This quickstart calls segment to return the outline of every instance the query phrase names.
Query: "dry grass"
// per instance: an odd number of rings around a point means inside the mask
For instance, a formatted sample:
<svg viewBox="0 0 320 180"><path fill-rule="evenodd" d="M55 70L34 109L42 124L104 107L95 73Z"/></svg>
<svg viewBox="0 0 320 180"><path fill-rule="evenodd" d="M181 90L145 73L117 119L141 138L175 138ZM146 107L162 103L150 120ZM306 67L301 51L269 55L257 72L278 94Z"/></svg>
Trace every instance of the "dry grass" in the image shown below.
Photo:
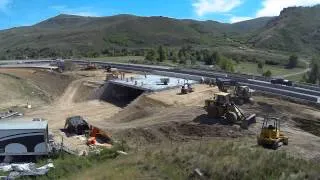
<svg viewBox="0 0 320 180"><path fill-rule="evenodd" d="M315 179L320 176L320 166L312 162L295 158L282 151L278 151L266 150L248 143L232 140L212 140L208 141L170 145L165 143L155 147L149 147L144 150L136 152L131 152L131 155L119 157L114 160L108 160L97 164L79 173L66 176L65 179L199 179L194 174L194 169L199 168L204 175L203 179L252 179L253 177L256 179Z"/></svg>

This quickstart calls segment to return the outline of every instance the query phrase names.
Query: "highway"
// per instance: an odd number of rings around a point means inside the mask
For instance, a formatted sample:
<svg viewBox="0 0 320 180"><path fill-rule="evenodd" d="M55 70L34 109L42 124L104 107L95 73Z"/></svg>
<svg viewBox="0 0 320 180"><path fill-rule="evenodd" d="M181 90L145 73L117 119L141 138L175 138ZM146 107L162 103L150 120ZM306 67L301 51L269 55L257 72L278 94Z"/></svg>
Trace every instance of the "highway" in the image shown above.
<svg viewBox="0 0 320 180"><path fill-rule="evenodd" d="M95 63L97 65L104 66L109 65L115 68L126 70L145 72L161 75L170 76L187 79L198 80L202 77L207 78L215 78L219 77L232 79L237 81L241 84L246 85L253 89L264 92L270 93L302 100L317 104L320 104L320 87L316 86L301 84L294 84L294 86L285 86L273 84L270 83L270 80L260 76L253 76L241 74L207 71L208 70L186 69L178 69L171 67L164 66L146 65L133 64L121 63L115 63L100 61L91 61L91 63ZM23 61L15 60L10 61L0 61L0 67L25 67L32 68L30 67L51 69L58 68L55 66L51 66L53 62L52 60L27 60ZM81 60L71 60L75 63L80 64L87 64L89 61Z"/></svg>

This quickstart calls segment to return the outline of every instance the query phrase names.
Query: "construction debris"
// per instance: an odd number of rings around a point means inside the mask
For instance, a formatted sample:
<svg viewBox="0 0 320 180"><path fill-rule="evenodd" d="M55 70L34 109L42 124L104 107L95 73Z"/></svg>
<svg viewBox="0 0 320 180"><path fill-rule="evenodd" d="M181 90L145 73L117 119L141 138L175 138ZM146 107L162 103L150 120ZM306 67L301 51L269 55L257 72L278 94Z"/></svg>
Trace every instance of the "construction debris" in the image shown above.
<svg viewBox="0 0 320 180"><path fill-rule="evenodd" d="M128 153L123 151L119 151L118 149L117 153L124 155L128 155Z"/></svg>
<svg viewBox="0 0 320 180"><path fill-rule="evenodd" d="M19 116L23 116L23 114L15 111L10 110L6 112L0 112L0 119L10 118Z"/></svg>
<svg viewBox="0 0 320 180"><path fill-rule="evenodd" d="M199 176L202 177L203 175L203 173L199 170L201 169L197 168L193 171Z"/></svg>
<svg viewBox="0 0 320 180"><path fill-rule="evenodd" d="M0 171L6 172L10 172L9 176L5 178L10 179L12 179L17 178L23 176L35 176L44 175L48 173L51 168L55 168L54 167L53 163L49 163L45 165L38 168L36 168L36 164L35 163L31 163L13 164L7 164L4 163L0 164Z"/></svg>

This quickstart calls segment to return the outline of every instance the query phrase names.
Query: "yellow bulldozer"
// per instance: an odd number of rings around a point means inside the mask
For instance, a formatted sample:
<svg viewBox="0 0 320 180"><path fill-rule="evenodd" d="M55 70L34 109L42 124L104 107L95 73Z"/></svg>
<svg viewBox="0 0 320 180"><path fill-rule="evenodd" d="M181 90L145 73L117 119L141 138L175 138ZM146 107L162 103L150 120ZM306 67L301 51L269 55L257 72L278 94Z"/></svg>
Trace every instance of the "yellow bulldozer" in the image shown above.
<svg viewBox="0 0 320 180"><path fill-rule="evenodd" d="M207 112L209 117L211 118L215 118L224 119L227 123L232 124L239 124L242 128L247 129L249 125L256 122L256 118L255 120L256 115L254 114L253 114L249 116L245 116L241 109L237 106L231 101L232 97L231 97L230 93L220 92L216 93L215 92L214 98L205 100L205 109Z"/></svg>
<svg viewBox="0 0 320 180"><path fill-rule="evenodd" d="M257 138L257 144L265 147L269 147L273 149L278 149L282 144L287 145L288 145L288 137L285 136L280 130L280 121L278 118L272 117L265 117L259 136Z"/></svg>

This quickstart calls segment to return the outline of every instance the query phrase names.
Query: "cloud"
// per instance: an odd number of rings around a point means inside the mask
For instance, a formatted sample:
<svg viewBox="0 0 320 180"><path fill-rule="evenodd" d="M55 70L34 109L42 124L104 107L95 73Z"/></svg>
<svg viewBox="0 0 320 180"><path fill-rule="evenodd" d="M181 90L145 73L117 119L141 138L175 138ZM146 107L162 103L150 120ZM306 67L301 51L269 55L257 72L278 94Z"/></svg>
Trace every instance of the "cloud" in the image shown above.
<svg viewBox="0 0 320 180"><path fill-rule="evenodd" d="M320 4L320 0L263 0L262 3L262 8L257 11L255 15L256 16L248 17L240 17L234 16L229 19L230 23L239 22L255 18L269 16L278 16L283 9L288 7L299 6L313 6L319 4Z"/></svg>
<svg viewBox="0 0 320 180"><path fill-rule="evenodd" d="M64 5L57 5L55 6L51 6L51 9L53 9L57 11L61 14L66 14L82 16L91 16L95 17L100 15L92 10L94 8L90 7L82 7L74 8L70 8Z"/></svg>
<svg viewBox="0 0 320 180"><path fill-rule="evenodd" d="M252 17L246 17L238 16L234 16L230 18L230 23L235 23L248 20L253 19Z"/></svg>
<svg viewBox="0 0 320 180"><path fill-rule="evenodd" d="M320 0L263 0L262 4L263 8L258 11L256 15L256 17L273 16L278 16L283 9L288 7L297 6L312 6L320 3Z"/></svg>
<svg viewBox="0 0 320 180"><path fill-rule="evenodd" d="M8 8L9 4L10 6L11 0L0 0L0 11L2 12L6 12Z"/></svg>
<svg viewBox="0 0 320 180"><path fill-rule="evenodd" d="M193 4L191 5L194 7L195 11L198 16L202 16L209 13L221 13L228 12L242 4L242 0L195 0Z"/></svg>

